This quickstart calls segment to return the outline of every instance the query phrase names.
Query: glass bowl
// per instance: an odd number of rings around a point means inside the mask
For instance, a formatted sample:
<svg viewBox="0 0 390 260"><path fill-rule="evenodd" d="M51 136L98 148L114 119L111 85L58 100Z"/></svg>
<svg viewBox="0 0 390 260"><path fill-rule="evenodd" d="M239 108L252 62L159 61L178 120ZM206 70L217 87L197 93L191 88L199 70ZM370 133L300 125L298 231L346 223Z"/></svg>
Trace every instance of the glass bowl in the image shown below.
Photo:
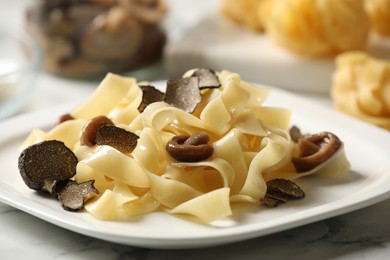
<svg viewBox="0 0 390 260"><path fill-rule="evenodd" d="M36 83L36 79L38 72L41 68L42 52L40 48L33 38L24 30L21 28L15 28L15 26L7 26L9 23L0 22L0 120L12 115L19 111L27 102L34 90Z"/></svg>

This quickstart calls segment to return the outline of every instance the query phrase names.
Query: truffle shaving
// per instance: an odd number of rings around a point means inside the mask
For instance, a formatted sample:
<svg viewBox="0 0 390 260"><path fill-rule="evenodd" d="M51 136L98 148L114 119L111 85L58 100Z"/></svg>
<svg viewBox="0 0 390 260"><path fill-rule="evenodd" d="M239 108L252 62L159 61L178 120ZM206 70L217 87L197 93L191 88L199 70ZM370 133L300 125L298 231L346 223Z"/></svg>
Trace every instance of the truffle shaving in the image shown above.
<svg viewBox="0 0 390 260"><path fill-rule="evenodd" d="M296 126L292 126L289 131L290 136L293 142L297 143L299 139L303 137L303 134L302 134L300 129Z"/></svg>
<svg viewBox="0 0 390 260"><path fill-rule="evenodd" d="M167 103L183 110L189 113L193 113L196 107L201 101L202 98L199 87L199 81L197 77L188 77L190 78L185 78L173 80L168 80L166 92L164 100Z"/></svg>
<svg viewBox="0 0 390 260"><path fill-rule="evenodd" d="M97 145L108 145L115 148L123 153L131 153L137 145L137 141L139 137L135 134L124 129L113 125L103 125L98 129L96 136L95 141Z"/></svg>
<svg viewBox="0 0 390 260"><path fill-rule="evenodd" d="M289 200L296 199L301 199L305 197L305 193L297 184L290 180L282 179L274 179L267 182L267 191L265 196L262 201L269 207L275 207L281 202L285 203Z"/></svg>
<svg viewBox="0 0 390 260"><path fill-rule="evenodd" d="M275 207L279 204L280 200L273 198L267 195L263 198L263 202L264 202L266 206L271 208Z"/></svg>
<svg viewBox="0 0 390 260"><path fill-rule="evenodd" d="M200 89L209 88L219 88L221 85L215 72L216 71L210 70L212 69L198 68L200 69L196 69L192 75L192 77L197 77L199 80L199 87Z"/></svg>
<svg viewBox="0 0 390 260"><path fill-rule="evenodd" d="M149 104L156 102L163 101L165 96L165 94L154 87L149 85L144 85L146 86L140 86L140 87L142 91L142 101L139 106L138 109L138 110L141 114Z"/></svg>
<svg viewBox="0 0 390 260"><path fill-rule="evenodd" d="M40 191L46 191L51 193L56 181L66 180L72 177L76 174L76 166L78 162L77 158L74 154L63 142L55 140L48 140L50 141L45 141L29 146L23 151L19 157L18 164L19 169L22 179L29 188Z"/></svg>
<svg viewBox="0 0 390 260"><path fill-rule="evenodd" d="M87 182L78 183L70 179L58 192L58 200L60 201L61 205L65 210L70 211L78 211L84 208L85 203L99 194L98 190L94 186L94 180L86 181Z"/></svg>

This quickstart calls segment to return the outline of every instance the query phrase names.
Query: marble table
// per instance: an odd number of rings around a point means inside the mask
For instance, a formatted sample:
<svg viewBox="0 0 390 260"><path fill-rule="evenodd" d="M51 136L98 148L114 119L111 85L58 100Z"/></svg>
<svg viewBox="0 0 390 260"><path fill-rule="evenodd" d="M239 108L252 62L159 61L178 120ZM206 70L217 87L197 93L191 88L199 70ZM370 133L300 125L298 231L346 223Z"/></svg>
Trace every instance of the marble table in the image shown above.
<svg viewBox="0 0 390 260"><path fill-rule="evenodd" d="M0 242L1 259L56 259L60 260L71 259L157 259L290 259L389 259L390 253L390 229L389 225L390 213L390 200L385 201L350 213L279 233L223 246L199 249L179 250L160 250L140 248L115 244L77 234L45 222L39 219L4 204L0 203L0 227L1 231Z"/></svg>
<svg viewBox="0 0 390 260"><path fill-rule="evenodd" d="M390 199L374 205L346 214L303 226L278 233L222 246L197 249L179 250L159 250L126 246L107 242L78 234L48 223L0 202L0 259L96 259L243 259L378 259L390 259ZM38 109L44 109L57 104L72 101L74 97L83 98L91 94L97 83L58 78L43 72L39 76L37 89L29 103L20 113ZM9 1L1 0L0 9L8 4L12 19L20 19L23 8L28 1ZM324 95L303 93L302 95L308 96L327 106L331 106L331 102L328 96ZM151 76L150 80L157 80L166 77L162 69L157 67L158 73ZM184 16L176 15L169 21L173 24ZM172 1L179 5L183 5L189 1ZM196 18L188 17L188 21Z"/></svg>

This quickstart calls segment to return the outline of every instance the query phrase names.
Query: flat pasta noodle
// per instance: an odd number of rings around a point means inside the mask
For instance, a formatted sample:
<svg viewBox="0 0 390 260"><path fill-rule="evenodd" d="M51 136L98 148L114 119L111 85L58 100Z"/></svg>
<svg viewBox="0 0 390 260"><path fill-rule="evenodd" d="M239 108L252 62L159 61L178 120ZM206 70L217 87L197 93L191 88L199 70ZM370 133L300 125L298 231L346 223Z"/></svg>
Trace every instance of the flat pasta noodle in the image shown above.
<svg viewBox="0 0 390 260"><path fill-rule="evenodd" d="M175 180L166 178L159 176L154 175L153 173L149 173L150 179L152 185L151 190L152 194L156 199L160 203L166 207L173 208L187 201L195 198L205 193L203 193L193 188L189 185L185 183Z"/></svg>
<svg viewBox="0 0 390 260"><path fill-rule="evenodd" d="M219 182L221 187L231 187L235 179L235 173L231 165L226 161L220 158L214 158L210 160L204 160L200 162L187 162L173 163L172 165L177 167L186 169L186 172L184 172L184 175L191 175L191 168L198 168L204 169L203 172L207 174L211 168L215 170L211 172L217 173L219 176ZM202 172L198 172L195 170L195 174L199 175L203 175ZM205 180L204 183L206 185L209 183Z"/></svg>
<svg viewBox="0 0 390 260"><path fill-rule="evenodd" d="M70 114L75 118L80 118L89 119L101 115L107 115L119 105L122 105L121 102L128 99L127 94L132 88L137 86L135 79L131 78L124 77L110 73L109 72L95 91L90 98L75 108ZM114 87L116 91L111 91Z"/></svg>
<svg viewBox="0 0 390 260"><path fill-rule="evenodd" d="M150 183L145 171L134 158L129 157L112 147L111 146L103 145L104 146L99 146L91 156L80 160L78 164L84 164L95 170L100 172L106 176L110 178L132 186L139 187L143 188L150 187Z"/></svg>
<svg viewBox="0 0 390 260"><path fill-rule="evenodd" d="M151 212L157 209L160 205L149 192L145 194L141 197L125 195L124 194L109 190L105 190L98 200L94 200L86 205L86 210L96 217L100 219L107 220L127 220L133 217Z"/></svg>
<svg viewBox="0 0 390 260"><path fill-rule="evenodd" d="M205 222L209 222L229 216L232 214L229 197L229 188L222 188L207 193L187 201L168 211L168 212L178 214L188 214L196 217Z"/></svg>
<svg viewBox="0 0 390 260"><path fill-rule="evenodd" d="M171 214L188 214L206 223L232 215L232 203L240 202L260 204L266 192L266 180L282 177L294 179L316 172L297 173L291 165L291 158L296 144L290 139L289 132L291 112L287 109L263 105L269 94L269 89L255 86L242 80L238 74L227 71L216 72L221 87L211 89L201 89L202 99L192 114L161 101L149 104L141 114L137 109L142 99L142 93L135 79L108 74L91 97L72 111L71 115L75 118L58 125L47 133L38 129L34 130L26 140L24 146L50 139L62 140L72 149L79 161L74 178L78 183L93 179L100 195L85 205L85 210L100 219L111 220L128 220L135 216L162 210ZM84 124L97 115L105 115L118 126L134 133L139 137L136 146L131 153L123 153L109 145L97 145L91 146L81 145L79 141ZM172 157L166 149L166 145L171 138L177 135L193 135L199 132L205 132L209 137L214 152L209 158L195 162L181 162ZM336 172L346 171L345 165L340 165L341 159L333 161L321 170L331 169ZM338 157L346 159L343 150L338 153ZM184 77L192 76L192 72L187 72Z"/></svg>
<svg viewBox="0 0 390 260"><path fill-rule="evenodd" d="M30 145L47 140L58 140L63 142L67 147L71 149L76 148L79 144L80 134L87 120L81 119L75 120L69 120L62 123L55 127L51 131L45 132L39 129L34 129L23 143L21 148L23 149Z"/></svg>
<svg viewBox="0 0 390 260"><path fill-rule="evenodd" d="M272 41L298 54L311 57L330 57L346 51L364 49L368 38L370 26L364 7L364 0L280 0L278 1L272 1L267 21L267 33L270 37Z"/></svg>
<svg viewBox="0 0 390 260"><path fill-rule="evenodd" d="M334 72L331 92L332 98L336 106L339 110L378 126L382 127L386 129L390 129L390 62L386 60L377 59L363 52L348 52L338 56L336 60L336 71Z"/></svg>
<svg viewBox="0 0 390 260"><path fill-rule="evenodd" d="M243 151L249 149L249 145L246 139L242 133L238 129L234 129L214 143L214 156L222 159L228 163L232 168L234 172L234 182L229 186L231 190L231 194L234 195L240 191L244 184L247 177L248 169L248 165L245 158ZM235 153L230 152L235 150Z"/></svg>
<svg viewBox="0 0 390 260"><path fill-rule="evenodd" d="M265 170L271 167L276 167L281 162L285 161L284 158L289 155L289 147L290 141L287 136L279 136L275 134L271 134L270 136L263 139L262 141L264 148L260 150L252 160L248 170L248 175L242 188L238 195L245 195L259 201L265 196L266 190L266 183L263 177L263 174Z"/></svg>

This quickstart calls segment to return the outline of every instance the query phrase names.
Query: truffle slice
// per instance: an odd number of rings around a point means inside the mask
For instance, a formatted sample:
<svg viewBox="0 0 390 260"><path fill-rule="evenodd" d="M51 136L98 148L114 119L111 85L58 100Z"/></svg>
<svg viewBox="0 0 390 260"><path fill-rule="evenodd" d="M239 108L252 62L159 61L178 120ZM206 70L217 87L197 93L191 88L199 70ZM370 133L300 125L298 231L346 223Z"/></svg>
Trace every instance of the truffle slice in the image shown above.
<svg viewBox="0 0 390 260"><path fill-rule="evenodd" d="M168 80L166 92L164 100L165 102L183 110L189 113L193 113L196 107L201 101L201 95L199 87L199 81L197 77L188 77L190 78L185 78L173 80Z"/></svg>
<svg viewBox="0 0 390 260"><path fill-rule="evenodd" d="M280 200L273 198L267 195L263 198L263 201L267 207L271 208L275 207L279 204Z"/></svg>
<svg viewBox="0 0 390 260"><path fill-rule="evenodd" d="M26 185L30 188L35 190L52 192L52 188L55 186L55 182L68 179L72 177L76 174L76 166L78 162L77 158L74 154L63 142L55 140L50 140L48 141L44 141L27 147L20 155L18 161L18 165L21 176Z"/></svg>
<svg viewBox="0 0 390 260"><path fill-rule="evenodd" d="M274 179L267 182L267 192L275 192L286 195L290 197L297 198L303 198L305 194L304 193L303 191L297 184L290 180L282 179Z"/></svg>
<svg viewBox="0 0 390 260"><path fill-rule="evenodd" d="M267 191L265 196L262 201L269 207L275 207L281 202L285 203L289 200L295 199L299 199L304 198L305 194L303 190L295 183L292 181L284 179L275 179L267 182Z"/></svg>
<svg viewBox="0 0 390 260"><path fill-rule="evenodd" d="M303 134L302 134L300 129L296 126L292 126L289 131L290 136L292 141L294 141L296 144L299 140L299 139L303 137Z"/></svg>
<svg viewBox="0 0 390 260"><path fill-rule="evenodd" d="M51 180L49 181L45 181L41 190L47 192L49 192L52 196L57 197L56 188L62 181L58 182L60 181L55 180ZM67 181L66 179L65 181Z"/></svg>
<svg viewBox="0 0 390 260"><path fill-rule="evenodd" d="M107 145L111 146L115 148L123 153L131 153L134 149L136 147L139 136L122 128L112 125L103 125L97 130L95 141L97 145Z"/></svg>
<svg viewBox="0 0 390 260"><path fill-rule="evenodd" d="M95 197L99 194L98 190L94 186L94 180L90 180L82 183L78 183L72 180L63 183L63 187L56 187L58 198L63 208L68 211L78 211L82 209L87 201Z"/></svg>
<svg viewBox="0 0 390 260"><path fill-rule="evenodd" d="M140 86L141 89L143 94L142 95L142 101L138 108L138 110L141 114L147 106L152 103L162 101L164 100L165 94L160 91L154 87L149 85L144 85L146 86Z"/></svg>
<svg viewBox="0 0 390 260"><path fill-rule="evenodd" d="M216 71L210 70L212 69L198 68L200 69L196 69L192 75L192 77L197 77L199 80L199 87L200 89L209 88L219 88L221 85L215 72Z"/></svg>

